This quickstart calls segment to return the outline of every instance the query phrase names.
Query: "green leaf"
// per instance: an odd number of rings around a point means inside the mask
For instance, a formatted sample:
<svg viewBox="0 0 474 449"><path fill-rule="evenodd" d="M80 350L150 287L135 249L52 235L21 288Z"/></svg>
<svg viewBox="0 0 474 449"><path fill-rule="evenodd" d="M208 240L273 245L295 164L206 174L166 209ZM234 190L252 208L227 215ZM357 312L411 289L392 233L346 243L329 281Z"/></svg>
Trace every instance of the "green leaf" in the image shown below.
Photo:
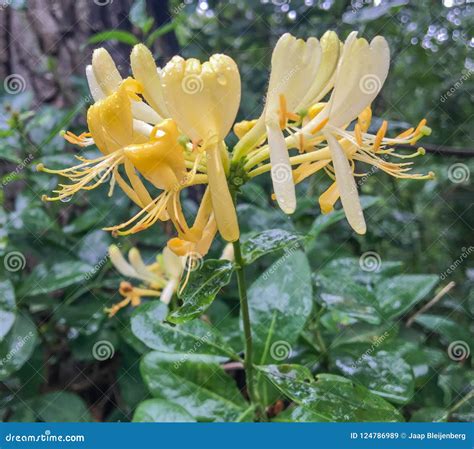
<svg viewBox="0 0 474 449"><path fill-rule="evenodd" d="M332 271L326 270L327 275L320 274L315 277L315 283L318 290L317 299L326 307L328 311L323 318L323 322L326 327L331 330L340 329L341 325L347 326L360 322L365 322L369 324L376 325L381 323L380 315L377 309L377 302L373 293L366 287L356 283L351 278L341 275L341 271Z"/></svg>
<svg viewBox="0 0 474 449"><path fill-rule="evenodd" d="M405 360L395 353L377 349L374 345L370 346L355 344L340 348L330 354L332 362L336 369L345 376L354 380L368 388L371 392L397 404L404 404L410 401L414 394L414 379L411 367Z"/></svg>
<svg viewBox="0 0 474 449"><path fill-rule="evenodd" d="M5 337L0 343L0 380L4 380L13 373L19 370L31 356L36 345L37 337L36 327L29 317L18 313L11 329Z"/></svg>
<svg viewBox="0 0 474 449"><path fill-rule="evenodd" d="M43 395L34 402L34 407L39 419L45 422L85 422L92 421L92 417L83 399L77 395L66 391L58 391Z"/></svg>
<svg viewBox="0 0 474 449"><path fill-rule="evenodd" d="M107 31L100 32L93 35L88 39L88 44L96 44L105 42L110 41L116 41L133 46L141 42L131 33L126 31L118 30L105 30Z"/></svg>
<svg viewBox="0 0 474 449"><path fill-rule="evenodd" d="M402 420L400 413L390 404L378 396L373 394L362 386L358 385L343 377L329 374L320 374L314 379L311 373L307 368L297 365L269 365L258 367L258 370L264 374L282 393L297 404L309 410L309 413L315 414L322 420L337 422L398 421Z"/></svg>
<svg viewBox="0 0 474 449"><path fill-rule="evenodd" d="M411 417L410 422L446 422L448 417L448 411L442 408L436 407L426 407L420 409L413 413Z"/></svg>
<svg viewBox="0 0 474 449"><path fill-rule="evenodd" d="M141 364L142 375L151 393L155 397L173 402L181 406L198 421L237 421L249 406L244 399L237 387L234 380L216 363L210 357L194 354L169 354L158 352L151 352L144 357Z"/></svg>
<svg viewBox="0 0 474 449"><path fill-rule="evenodd" d="M86 282L86 276L93 267L80 261L62 261L50 266L44 263L38 264L24 281L20 287L18 295L31 297L36 295L48 293L68 287L75 284Z"/></svg>
<svg viewBox="0 0 474 449"><path fill-rule="evenodd" d="M343 209L339 209L327 214L322 214L317 217L314 222L308 234L311 239L316 239L322 231L326 230L329 227L345 218L345 214ZM376 204L380 201L380 197L365 196L361 196L361 203L362 209L366 209Z"/></svg>
<svg viewBox="0 0 474 449"><path fill-rule="evenodd" d="M16 304L14 290L13 286L9 280L0 281L0 342L10 330L15 320L16 308Z"/></svg>
<svg viewBox="0 0 474 449"><path fill-rule="evenodd" d="M197 270L191 271L187 284L183 291L178 296L184 303L167 317L167 320L176 324L183 323L198 317L203 314L212 303L220 289L229 283L234 267L230 261L226 260L206 260Z"/></svg>
<svg viewBox="0 0 474 449"><path fill-rule="evenodd" d="M283 229L271 229L259 233L253 234L243 239L242 250L244 261L248 266L262 256L274 252L282 250L290 246L294 249L297 248L298 243L302 241L305 238L303 236Z"/></svg>
<svg viewBox="0 0 474 449"><path fill-rule="evenodd" d="M166 400L158 399L150 399L140 403L135 412L132 421L135 422L193 422L197 421L186 411L186 409L179 405Z"/></svg>
<svg viewBox="0 0 474 449"><path fill-rule="evenodd" d="M278 422L329 422L327 416L318 413L306 407L300 406L290 406L271 421Z"/></svg>
<svg viewBox="0 0 474 449"><path fill-rule="evenodd" d="M456 342L457 340L467 342L471 341L472 336L468 329L456 321L446 317L429 314L421 314L415 318L415 322L435 333L439 334L441 339L446 343Z"/></svg>
<svg viewBox="0 0 474 449"><path fill-rule="evenodd" d="M375 295L379 304L379 308L384 319L387 320L392 320L404 314L413 308L419 302L425 298L434 288L438 284L439 280L438 276L434 275L398 275L382 281L376 284Z"/></svg>
<svg viewBox="0 0 474 449"><path fill-rule="evenodd" d="M168 307L164 304L158 301L154 301L142 305L132 314L131 325L133 334L150 348L156 350L169 353L179 352L184 353L191 352L189 353L211 356L215 360L221 361L225 359L237 357L229 347L225 344L223 339L219 332L209 325L201 320L197 320L179 325L172 325L164 321L168 312Z"/></svg>
<svg viewBox="0 0 474 449"><path fill-rule="evenodd" d="M248 291L250 320L252 324L255 363L264 364L283 360L285 353L288 358L291 352L291 346L296 342L311 312L312 306L312 292L310 268L305 254L299 250L288 254L279 259L256 280Z"/></svg>
<svg viewBox="0 0 474 449"><path fill-rule="evenodd" d="M291 357L296 342L303 329L312 309L312 289L310 268L305 254L299 251L288 253L278 260L263 273L252 285L248 292L250 321L251 322L254 348L254 363L261 365L283 361ZM273 389L261 376L257 376L259 392L265 404L269 404L276 399Z"/></svg>
<svg viewBox="0 0 474 449"><path fill-rule="evenodd" d="M178 23L176 19L172 21L163 25L152 32L148 37L146 41L146 45L150 47L153 45L156 40L157 39L163 35L175 29Z"/></svg>

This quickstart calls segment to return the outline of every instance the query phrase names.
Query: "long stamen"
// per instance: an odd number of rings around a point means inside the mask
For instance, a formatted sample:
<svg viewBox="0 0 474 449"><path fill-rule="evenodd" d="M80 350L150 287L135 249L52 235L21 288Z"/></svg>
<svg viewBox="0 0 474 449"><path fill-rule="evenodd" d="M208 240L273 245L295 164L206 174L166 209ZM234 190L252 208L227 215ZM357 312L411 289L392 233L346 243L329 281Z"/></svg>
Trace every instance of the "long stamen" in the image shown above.
<svg viewBox="0 0 474 449"><path fill-rule="evenodd" d="M70 169L53 171L54 170L45 169L41 164L36 168L40 171L52 172L58 174L67 178L73 182L73 184L59 184L60 188L59 190L55 190L52 192L59 194L55 197L51 197L43 196L43 200L48 201L55 201L70 197L80 190L91 190L97 187L105 181L109 175L124 159L123 153L117 152L111 155L97 164L90 167L81 163L81 169L70 172Z"/></svg>

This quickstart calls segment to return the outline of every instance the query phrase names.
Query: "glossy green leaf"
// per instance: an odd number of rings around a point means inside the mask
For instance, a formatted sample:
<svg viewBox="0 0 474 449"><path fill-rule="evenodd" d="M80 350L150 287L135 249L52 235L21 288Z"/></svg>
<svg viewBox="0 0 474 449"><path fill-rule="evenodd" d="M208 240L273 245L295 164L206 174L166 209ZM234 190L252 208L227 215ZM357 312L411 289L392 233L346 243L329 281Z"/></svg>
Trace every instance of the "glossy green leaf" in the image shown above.
<svg viewBox="0 0 474 449"><path fill-rule="evenodd" d="M107 30L95 34L88 39L88 44L97 44L109 41L115 41L133 46L141 42L131 33L126 31L120 30Z"/></svg>
<svg viewBox="0 0 474 449"><path fill-rule="evenodd" d="M317 289L317 293L316 297L326 308L328 311L322 322L331 330L335 330L342 325L346 326L354 324L358 322L365 322L369 324L376 325L382 324L377 307L377 302L373 293L368 288L353 281L351 278L341 276L341 271L327 271L326 275L320 274L315 277L315 282Z"/></svg>
<svg viewBox="0 0 474 449"><path fill-rule="evenodd" d="M270 365L257 367L284 395L297 404L307 409L318 416L323 420L334 422L347 422L354 421L358 422L377 421L399 421L403 419L397 409L380 397L372 393L364 387L356 384L343 377L329 374L320 374L314 379L311 373L307 368L297 365Z"/></svg>
<svg viewBox="0 0 474 449"><path fill-rule="evenodd" d="M87 422L92 420L92 417L83 399L77 395L66 391L58 391L43 395L34 401L34 408L38 418L42 421L47 422Z"/></svg>
<svg viewBox="0 0 474 449"><path fill-rule="evenodd" d="M93 267L80 261L62 261L49 266L44 263L37 265L30 274L23 282L19 290L18 296L33 296L48 293L65 288L78 283L84 283L87 279L87 275L93 272Z"/></svg>
<svg viewBox="0 0 474 449"><path fill-rule="evenodd" d="M275 417L272 421L277 422L328 422L329 420L327 416L319 413L306 407L302 406L296 406L292 405L286 409L281 413Z"/></svg>
<svg viewBox="0 0 474 449"><path fill-rule="evenodd" d="M354 344L345 346L330 354L331 359L334 366L342 375L355 381L368 388L371 392L397 404L404 404L410 401L414 394L414 379L411 367L406 361L397 354L393 352L383 350L379 350L374 346Z"/></svg>
<svg viewBox="0 0 474 449"><path fill-rule="evenodd" d="M231 276L234 269L232 262L225 260L214 260L210 259L203 262L198 269L191 271L188 281L185 288L178 296L184 303L167 317L167 320L176 324L183 323L198 317L204 313L214 300L218 292L226 285L230 282Z"/></svg>
<svg viewBox="0 0 474 449"><path fill-rule="evenodd" d="M37 337L36 327L29 317L23 314L17 314L16 318L10 330L0 343L0 380L6 379L10 375L21 368L31 356L36 345Z"/></svg>
<svg viewBox="0 0 474 449"><path fill-rule="evenodd" d="M382 281L376 284L375 294L378 301L381 313L385 320L392 320L404 314L410 310L430 293L439 282L439 277L435 275L398 275Z"/></svg>
<svg viewBox="0 0 474 449"><path fill-rule="evenodd" d="M254 347L254 363L261 365L265 364L283 362L291 357L296 342L303 329L312 309L312 289L310 268L305 254L299 250L288 253L278 260L263 273L252 285L248 292L250 320L251 322ZM265 404L269 404L277 398L272 392L273 388L261 376L257 376L260 394Z"/></svg>
<svg viewBox="0 0 474 449"><path fill-rule="evenodd" d="M150 399L140 403L137 408L133 416L132 422L195 422L196 420L181 406L175 403L166 400L158 399Z"/></svg>
<svg viewBox="0 0 474 449"><path fill-rule="evenodd" d="M13 286L9 280L0 281L0 341L2 340L12 327L15 320L16 308L15 294Z"/></svg>
<svg viewBox="0 0 474 449"><path fill-rule="evenodd" d="M312 308L312 292L310 267L304 253L299 251L286 254L278 260L269 268L253 283L248 292L250 318L254 342L255 363L264 364L283 360L291 355L291 346L295 343L307 320Z"/></svg>
<svg viewBox="0 0 474 449"><path fill-rule="evenodd" d="M304 237L301 235L282 229L270 229L265 231L248 236L243 239L242 248L242 253L245 263L248 265L254 262L259 258L266 254L272 253L290 247L294 250L298 248L298 243L303 241Z"/></svg>
<svg viewBox="0 0 474 449"><path fill-rule="evenodd" d="M144 357L141 364L141 371L144 379L152 395L156 398L167 400L183 407L195 419L199 421L235 421L240 419L241 415L245 414L249 406L244 399L235 382L219 365L207 356L187 353L181 354L177 353L171 354L156 352L151 352Z"/></svg>
<svg viewBox="0 0 474 449"><path fill-rule="evenodd" d="M446 422L448 417L448 411L442 408L436 407L425 407L420 409L413 413L410 420L412 422Z"/></svg>
<svg viewBox="0 0 474 449"><path fill-rule="evenodd" d="M421 314L415 318L415 322L427 329L439 335L442 341L448 344L457 341L470 342L472 338L472 335L468 329L460 323L451 318L430 314Z"/></svg>
<svg viewBox="0 0 474 449"><path fill-rule="evenodd" d="M168 311L168 307L164 304L158 301L154 301L142 305L132 314L131 325L133 334L150 348L164 352L172 353L176 352L181 353L189 352L194 354L198 354L212 356L214 360L222 360L236 357L231 348L226 345L222 337L218 331L203 321L197 320L179 325L172 325L165 322Z"/></svg>

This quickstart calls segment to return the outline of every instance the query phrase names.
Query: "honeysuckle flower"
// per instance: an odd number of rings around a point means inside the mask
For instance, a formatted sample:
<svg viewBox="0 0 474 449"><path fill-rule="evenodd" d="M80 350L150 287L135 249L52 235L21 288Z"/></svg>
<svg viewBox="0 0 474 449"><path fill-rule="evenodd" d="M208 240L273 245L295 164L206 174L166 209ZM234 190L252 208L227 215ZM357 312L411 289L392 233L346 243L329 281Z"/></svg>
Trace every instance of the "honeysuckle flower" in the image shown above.
<svg viewBox="0 0 474 449"><path fill-rule="evenodd" d="M374 135L368 132L372 117L370 105L379 92L387 76L389 65L389 48L384 38L378 36L369 44L365 39L358 39L355 32L350 34L345 43L333 79L326 85L330 88L335 86L328 102L314 103L308 110L300 126L292 126L290 135L284 139L287 150L298 149L302 154L289 157L289 162L294 168L291 181L296 184L302 181L319 170L324 169L333 182L321 196L319 200L322 212L327 213L333 210L334 203L340 198L349 223L356 232L362 234L367 230L358 195L355 177L366 175L354 173L356 161L364 162L384 171L395 177L410 179L429 179L433 177L432 173L425 175L409 173L412 162L395 163L388 161L389 156L404 159L424 154L424 150L420 147L415 153L404 155L396 153L389 145L414 144L423 136L431 133L424 118L416 128L411 128L393 139L385 137L389 123L384 121L378 132ZM273 164L258 165L267 159L272 150L266 145L249 154L245 167L252 178L273 168ZM357 120L352 130L347 130L353 119Z"/></svg>
<svg viewBox="0 0 474 449"><path fill-rule="evenodd" d="M296 207L296 200L295 189L291 174L291 168L287 146L285 140L284 130L291 131L288 121L300 122L309 107L320 100L332 87L334 74L339 56L340 41L334 32L329 31L319 41L315 38L310 38L306 41L294 37L290 34L284 34L278 41L272 54L271 71L265 106L262 116L236 146L236 156L239 157L251 150L253 145L262 139L266 134L268 141L270 161L273 167L271 173L276 198L280 207L287 213L293 213Z"/></svg>
<svg viewBox="0 0 474 449"><path fill-rule="evenodd" d="M239 229L234 205L227 183L228 162L224 139L230 130L236 116L240 101L240 76L236 64L229 56L216 54L202 64L196 59L185 60L178 56L173 57L161 73L163 95L170 115L177 123L181 131L191 139L198 154L205 154L210 195L214 214L220 234L226 241L236 241L239 236Z"/></svg>
<svg viewBox="0 0 474 449"><path fill-rule="evenodd" d="M135 203L143 207L150 203L151 198L143 184L134 171L133 167L125 155L123 150L127 145L142 143L147 140L146 133L150 131L143 125L149 126L142 122L134 120L132 114L132 104L138 97L141 87L135 80L129 78L119 83L116 91L99 100L90 107L87 114L87 120L89 132L76 136L70 133L65 133L65 138L69 141L83 147L95 144L104 156L90 160L80 156L75 157L82 163L69 168L58 170L53 170L46 168L41 164L37 165L38 170L62 176L70 180L71 184L60 184L59 189L54 191L57 195L52 197L43 197L49 201L62 200L71 196L80 190L92 190L111 178L111 191L116 181ZM124 163L126 173L132 186L131 188L119 173L118 167Z"/></svg>
<svg viewBox="0 0 474 449"><path fill-rule="evenodd" d="M120 250L116 245L110 245L109 250L110 260L119 273L127 277L140 280L144 285L140 287L135 287L130 283L126 281L121 282L119 292L124 298L124 299L106 310L110 317L114 315L121 309L129 305L129 304L135 307L141 304L141 297L159 297L161 301L168 305L178 286L183 273L183 259L176 255L166 247L151 265L146 265L143 260L138 249L132 248L128 254L128 261L125 259Z"/></svg>

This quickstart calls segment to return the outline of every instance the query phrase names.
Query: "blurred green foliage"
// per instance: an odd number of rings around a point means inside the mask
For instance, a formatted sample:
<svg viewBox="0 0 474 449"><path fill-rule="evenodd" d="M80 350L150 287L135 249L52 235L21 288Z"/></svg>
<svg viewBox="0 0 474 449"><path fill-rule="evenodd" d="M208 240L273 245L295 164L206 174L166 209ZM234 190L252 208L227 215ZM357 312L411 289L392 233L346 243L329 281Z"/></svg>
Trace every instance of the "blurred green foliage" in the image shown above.
<svg viewBox="0 0 474 449"><path fill-rule="evenodd" d="M473 420L470 402L460 402L472 388L472 359L455 361L448 357L447 348L454 341L472 342L472 315L474 308L472 255L472 186L468 179L474 168L473 159L439 154L430 154L416 161L418 172L435 171L437 179L426 182L395 181L376 172L360 185L363 193L375 199L367 210L368 232L365 237L355 236L344 221L320 216L316 198L327 186L327 180L319 176L298 187L307 194L291 219L272 207L269 178L244 187L239 212L243 234L279 228L297 235L310 235L305 244L314 292L312 311L297 333L289 328L287 339L294 333L292 362L302 364L317 372L325 371L352 378L377 396L371 398L377 411L380 396L399 407L405 420ZM137 404L153 395L158 398L141 404L134 419L159 419L172 412L187 420L196 419L178 404L168 404L165 392L154 393L153 376L171 361L152 352L141 364L148 391L138 370L141 355L156 347L131 331L129 309L108 320L102 310L117 301L120 278L108 262L107 249L113 238L100 228L117 223L129 216L133 207L118 191L109 199L104 188L78 195L69 203L42 204L41 195L53 189L58 180L35 172L35 165L40 162L53 167L69 166L75 152L59 135L60 129L83 129L88 97L84 80L75 80L78 105L67 109L34 105L31 92L1 95L0 150L2 184L0 218L0 361L0 414L5 421L131 420ZM380 33L388 39L393 54L390 76L374 106L375 128L382 117L390 120L390 133L426 117L434 132L426 141L443 146L467 148L473 153L472 116L472 7L464 2L402 1L330 1L239 1L170 2L171 24L156 30L141 1L135 2L130 18L140 35L114 30L90 37L93 44L111 39L130 44L145 39L150 46L163 34L175 31L183 56L205 59L214 52L228 53L239 63L243 86L240 119L254 118L261 112L272 48L277 38L286 30L302 37L322 35L327 29L335 29L342 40L354 28L369 39ZM225 344L240 351L236 287L233 279L206 313L225 335ZM167 241L167 231L159 226L133 237L119 239L122 250L138 245L146 261L151 261ZM440 287L453 280L458 284L425 314L420 314L410 328L404 323L429 297L440 280ZM368 273L360 269L358 259L369 250L380 256L382 272ZM389 335L369 358L353 368L357 358L373 346L374 338L387 332L380 315L391 321ZM255 268L248 272L250 285L276 260L276 254L267 254L255 261ZM114 356L99 362L92 353L94 343L109 341ZM269 401L278 397L277 388L292 399L294 385L264 384ZM311 410L296 405L278 419L314 419ZM453 181L453 164L463 164L464 182ZM159 306L149 303L139 310L138 317ZM190 359L188 369L211 369ZM224 244L217 241L210 256L218 256ZM196 210L192 197L184 199L185 209ZM272 372L262 372L260 381L272 382ZM226 419L214 410L201 411L216 419ZM244 414L244 403L237 402L234 415ZM252 289L266 290L262 277ZM324 381L335 385L341 381L335 378ZM224 321L218 319L232 311ZM343 419L329 414L331 420Z"/></svg>

